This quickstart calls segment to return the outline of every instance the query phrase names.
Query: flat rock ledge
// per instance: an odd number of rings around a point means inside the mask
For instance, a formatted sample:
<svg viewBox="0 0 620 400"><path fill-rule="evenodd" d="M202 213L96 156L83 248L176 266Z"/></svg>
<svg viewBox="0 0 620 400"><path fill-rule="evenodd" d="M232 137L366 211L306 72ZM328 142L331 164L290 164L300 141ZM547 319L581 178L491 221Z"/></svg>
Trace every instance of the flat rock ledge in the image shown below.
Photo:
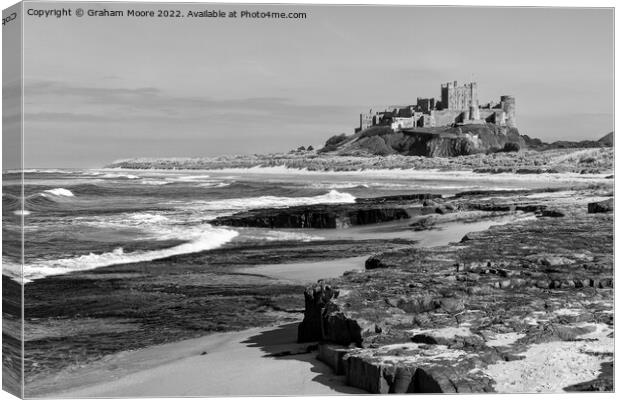
<svg viewBox="0 0 620 400"><path fill-rule="evenodd" d="M235 214L231 216L221 217L210 222L215 225L223 225L241 227L277 228L314 228L323 229L346 228L351 226L373 224L404 219L408 219L420 209L420 203L425 200L442 198L437 194L413 194L406 195L356 199L355 203L337 204L323 204L296 206L284 208L268 208L251 210Z"/></svg>
<svg viewBox="0 0 620 400"><path fill-rule="evenodd" d="M587 202L571 206L552 204L536 211L538 218L493 227L486 231L467 235L461 243L428 249L404 248L379 254L367 259L367 271L346 273L343 277L318 283L306 289L304 321L299 325L298 338L300 342L319 341L318 358L330 365L337 374L345 375L348 384L373 393L448 393L508 391L525 392L575 390L613 390L613 266L613 215L609 213L588 213ZM575 375L571 383L560 387L552 386L557 378L542 375L546 368L538 358L543 353L534 347L542 344L551 352L553 371ZM528 376L541 376L528 387L511 386L516 371L527 371ZM545 215L550 208L558 212ZM477 205L468 209L481 210Z"/></svg>

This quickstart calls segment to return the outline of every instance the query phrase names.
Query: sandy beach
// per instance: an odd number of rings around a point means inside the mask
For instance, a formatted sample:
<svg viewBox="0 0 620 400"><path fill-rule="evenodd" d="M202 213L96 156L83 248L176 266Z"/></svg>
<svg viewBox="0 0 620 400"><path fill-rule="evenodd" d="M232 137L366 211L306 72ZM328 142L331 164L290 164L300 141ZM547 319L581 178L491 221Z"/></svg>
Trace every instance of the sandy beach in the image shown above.
<svg viewBox="0 0 620 400"><path fill-rule="evenodd" d="M280 280L298 283L302 283L315 282L320 279L325 279L339 276L348 271L363 271L365 260L369 257L365 256L355 257L327 261L296 263L260 265L246 268L238 269L237 272L244 273L258 274Z"/></svg>
<svg viewBox="0 0 620 400"><path fill-rule="evenodd" d="M282 326L250 329L238 332L220 333L174 343L151 347L143 350L122 352L79 369L64 372L54 378L30 386L30 397L38 396L70 398L99 397L227 396L358 394L366 392L344 385L344 377L333 375L329 367L316 359L316 352L306 352L307 344L295 344L297 323ZM290 351L290 356L272 356Z"/></svg>

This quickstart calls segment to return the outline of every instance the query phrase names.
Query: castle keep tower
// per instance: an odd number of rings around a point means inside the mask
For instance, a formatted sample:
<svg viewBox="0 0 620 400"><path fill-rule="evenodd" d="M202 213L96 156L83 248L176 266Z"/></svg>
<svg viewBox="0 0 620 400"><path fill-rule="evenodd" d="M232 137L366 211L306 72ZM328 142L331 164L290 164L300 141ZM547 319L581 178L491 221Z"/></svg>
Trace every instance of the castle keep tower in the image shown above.
<svg viewBox="0 0 620 400"><path fill-rule="evenodd" d="M506 118L506 126L511 127L516 127L516 110L515 97L513 96L505 95L500 97L501 103L501 109L505 112Z"/></svg>
<svg viewBox="0 0 620 400"><path fill-rule="evenodd" d="M467 83L462 86L458 86L457 80L453 82L449 82L441 85L441 102L444 109L453 110L469 111L470 106L478 104L478 98L477 83L473 82Z"/></svg>

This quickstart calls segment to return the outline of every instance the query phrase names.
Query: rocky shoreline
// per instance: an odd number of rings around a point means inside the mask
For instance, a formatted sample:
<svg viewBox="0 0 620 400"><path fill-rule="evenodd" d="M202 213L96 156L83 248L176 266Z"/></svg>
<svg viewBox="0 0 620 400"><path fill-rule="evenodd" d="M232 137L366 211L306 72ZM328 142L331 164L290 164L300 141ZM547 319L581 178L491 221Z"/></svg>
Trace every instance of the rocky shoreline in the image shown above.
<svg viewBox="0 0 620 400"><path fill-rule="evenodd" d="M538 197L532 193L465 193L441 202L455 210L472 209L490 212L534 212L537 218L500 226L465 236L460 243L427 249L411 247L380 253L366 260L366 272L351 272L340 278L322 281L306 289L304 321L299 325L298 338L300 342L319 341L318 357L332 367L335 373L345 375L347 384L373 393L482 392L540 392L568 390L613 391L613 237L613 202L604 191L583 191L564 196L557 192ZM546 360L554 375L534 355L541 345L555 349ZM527 376L529 387L519 387L517 373Z"/></svg>
<svg viewBox="0 0 620 400"><path fill-rule="evenodd" d="M35 386L37 381L53 382L57 371L77 371L85 365L117 353L209 334L298 321L303 314L297 339L317 349L319 358L345 377L348 385L373 393L505 391L494 367L528 359L521 354L539 343L600 343L599 332L608 335L613 327L613 214L612 185L605 183L562 188L463 192L450 196L422 193L361 199L353 203L250 210L211 221L215 225L270 228L344 230L396 224L400 230L388 237L369 239L330 239L308 242L232 243L219 249L146 262L118 265L37 280L24 286L29 301L25 309L26 344L25 376L29 393L42 393L47 389ZM253 266L329 261L366 255L365 272L350 271L338 278L326 279L304 290L304 285L251 272ZM459 243L424 249L399 232L429 232L478 221L495 221L508 216L516 217L512 223L495 226L486 231L469 233ZM608 390L613 386L608 367L613 364L613 345L579 353L597 361L594 375L566 385L569 390ZM5 291L17 284L3 276ZM59 290L70 295L58 296Z"/></svg>

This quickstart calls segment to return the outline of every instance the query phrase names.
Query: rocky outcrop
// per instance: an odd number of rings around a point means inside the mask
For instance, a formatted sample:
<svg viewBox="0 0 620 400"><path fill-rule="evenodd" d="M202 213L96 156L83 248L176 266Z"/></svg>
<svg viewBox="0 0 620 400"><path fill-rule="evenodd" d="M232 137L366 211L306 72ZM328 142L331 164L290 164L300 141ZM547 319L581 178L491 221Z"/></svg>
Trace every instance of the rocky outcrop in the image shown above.
<svg viewBox="0 0 620 400"><path fill-rule="evenodd" d="M410 218L410 209L423 201L430 199L440 199L442 195L421 193L423 194L414 194L356 199L355 203L348 204L322 204L298 206L283 208L267 208L251 210L216 219L210 222L216 225L270 228L316 228L321 229L346 228L351 226L372 224Z"/></svg>
<svg viewBox="0 0 620 400"><path fill-rule="evenodd" d="M453 350L445 346L430 346L411 344L404 344L397 346L386 346L375 349L362 349L352 350L343 357L344 369L348 384L376 394L401 393L463 393L492 392L492 380L477 370L482 358L478 357L463 357L459 350ZM492 351L487 351L488 354L481 354L488 358L487 362L499 361L499 357Z"/></svg>
<svg viewBox="0 0 620 400"><path fill-rule="evenodd" d="M614 203L613 198L602 201L590 203L588 205L588 213L605 213L613 211L614 207Z"/></svg>
<svg viewBox="0 0 620 400"><path fill-rule="evenodd" d="M348 384L374 393L493 392L498 383L490 367L526 358L529 347L539 343L600 340L582 338L613 326L613 215L590 216L580 204L567 208L553 202L544 208L533 205L524 209L539 213L540 219L532 219L471 234L459 245L425 249L406 247L375 255L366 260L366 270L316 285L306 291L307 316L300 326L299 339L319 341L319 358L333 367L336 373L345 375ZM610 389L609 378L572 386L571 390ZM604 363L611 356L606 353L600 356ZM519 208L528 206L517 201Z"/></svg>
<svg viewBox="0 0 620 400"><path fill-rule="evenodd" d="M210 223L215 225L268 228L312 228L323 229L346 228L350 226L372 224L410 218L406 208L402 207L355 205L318 205L291 207L284 209L258 209L240 213L230 216L217 218Z"/></svg>
<svg viewBox="0 0 620 400"><path fill-rule="evenodd" d="M519 134L517 128L510 128L500 127L493 124L482 124L457 127L418 128L395 131L386 126L377 126L371 127L350 137L344 137L330 138L321 152L336 152L340 155L356 155L363 154L384 156L395 154L410 156L441 157L454 157L486 152L501 151L509 144L508 148L525 149L531 140Z"/></svg>

